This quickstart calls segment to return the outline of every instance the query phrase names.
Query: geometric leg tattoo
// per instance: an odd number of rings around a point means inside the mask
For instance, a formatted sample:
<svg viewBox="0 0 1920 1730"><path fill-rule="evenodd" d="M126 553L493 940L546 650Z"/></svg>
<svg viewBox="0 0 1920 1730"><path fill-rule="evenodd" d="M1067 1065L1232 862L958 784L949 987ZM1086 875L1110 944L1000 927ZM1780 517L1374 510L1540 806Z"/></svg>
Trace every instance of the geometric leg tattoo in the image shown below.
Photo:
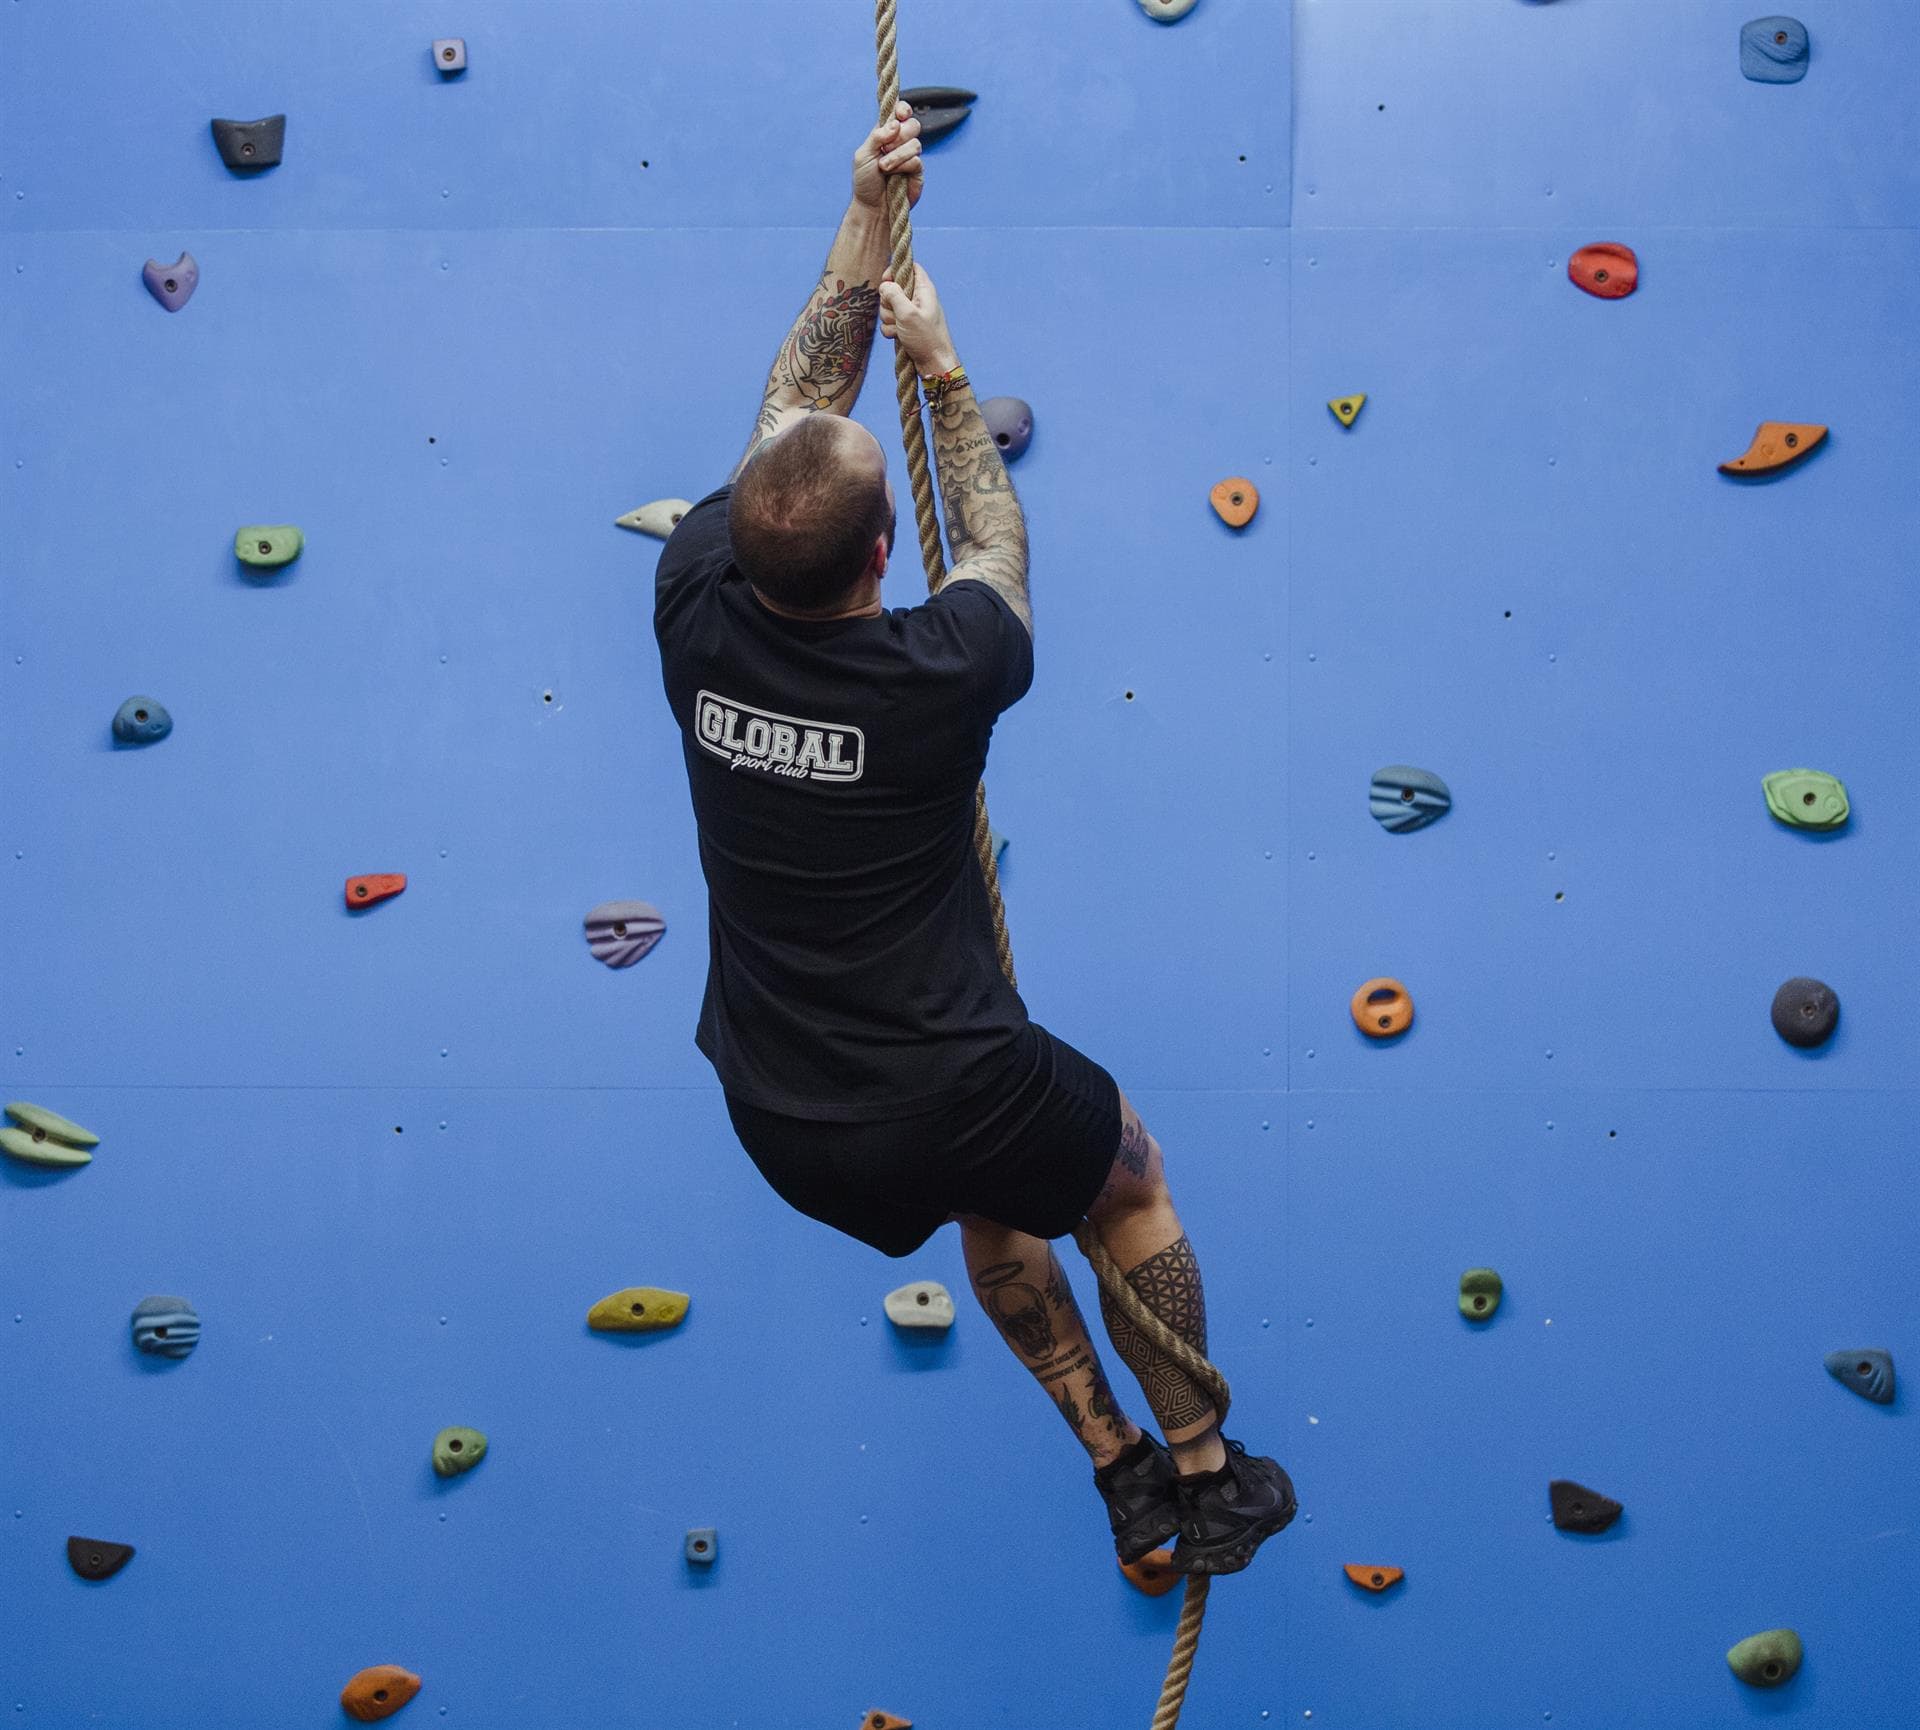
<svg viewBox="0 0 1920 1730"><path fill-rule="evenodd" d="M1110 1299L1103 1285L1100 1296L1103 1321L1118 1353L1134 1372L1164 1434L1175 1440L1177 1431L1208 1423L1214 1418L1213 1401L1170 1356L1151 1342ZM1183 1237L1126 1272L1127 1280L1153 1314L1204 1356L1207 1343L1206 1309L1200 1269L1187 1236Z"/></svg>

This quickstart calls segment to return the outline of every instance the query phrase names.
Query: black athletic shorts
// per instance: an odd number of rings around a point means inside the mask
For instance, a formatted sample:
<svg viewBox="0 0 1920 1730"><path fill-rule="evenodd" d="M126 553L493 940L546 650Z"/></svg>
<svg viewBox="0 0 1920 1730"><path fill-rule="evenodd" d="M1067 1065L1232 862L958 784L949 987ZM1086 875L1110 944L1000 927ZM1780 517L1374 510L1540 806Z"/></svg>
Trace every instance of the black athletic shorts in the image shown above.
<svg viewBox="0 0 1920 1730"><path fill-rule="evenodd" d="M1105 1184L1123 1128L1118 1085L1106 1070L1037 1024L1029 1023L1010 1054L1008 1069L994 1083L960 1102L889 1121L851 1123L797 1119L759 1109L728 1095L728 1110L742 1144L766 1180L790 1206L892 1256L903 1257L917 1249L954 1213L975 1214L1046 1239L1067 1235L1083 1217Z"/></svg>

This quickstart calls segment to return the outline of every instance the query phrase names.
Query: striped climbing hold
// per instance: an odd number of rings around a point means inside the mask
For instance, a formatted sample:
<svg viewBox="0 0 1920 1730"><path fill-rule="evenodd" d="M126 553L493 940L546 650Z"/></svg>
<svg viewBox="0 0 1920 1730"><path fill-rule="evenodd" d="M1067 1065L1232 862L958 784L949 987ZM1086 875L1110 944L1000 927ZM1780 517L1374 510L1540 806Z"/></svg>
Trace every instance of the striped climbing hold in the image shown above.
<svg viewBox="0 0 1920 1730"><path fill-rule="evenodd" d="M642 901L615 901L598 905L586 915L584 923L586 937L592 954L611 968L631 967L651 951L665 933L664 919L656 907Z"/></svg>
<svg viewBox="0 0 1920 1730"><path fill-rule="evenodd" d="M134 1344L141 1352L183 1360L192 1353L200 1338L202 1324L191 1304L183 1297L160 1295L145 1298L134 1308L130 1322Z"/></svg>
<svg viewBox="0 0 1920 1730"><path fill-rule="evenodd" d="M1445 782L1432 772L1406 765L1389 765L1376 771L1370 785L1370 811L1373 817L1392 833L1409 832L1432 824L1451 809L1451 794Z"/></svg>

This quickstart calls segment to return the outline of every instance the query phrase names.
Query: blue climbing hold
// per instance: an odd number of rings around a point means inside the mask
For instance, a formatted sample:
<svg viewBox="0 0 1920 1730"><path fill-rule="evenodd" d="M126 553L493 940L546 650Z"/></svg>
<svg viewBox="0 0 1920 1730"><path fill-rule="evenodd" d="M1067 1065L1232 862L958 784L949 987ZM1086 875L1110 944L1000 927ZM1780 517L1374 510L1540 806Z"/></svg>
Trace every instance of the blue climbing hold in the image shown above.
<svg viewBox="0 0 1920 1730"><path fill-rule="evenodd" d="M1850 1351L1836 1351L1828 1354L1824 1361L1828 1372L1844 1385L1874 1403L1892 1404L1895 1394L1895 1374L1891 1354L1883 1349L1870 1348Z"/></svg>
<svg viewBox="0 0 1920 1730"><path fill-rule="evenodd" d="M171 731L172 723L170 715L164 707L149 697L133 696L124 702L114 716L112 730L114 737L123 743L146 744L164 739Z"/></svg>
<svg viewBox="0 0 1920 1730"><path fill-rule="evenodd" d="M1370 789L1370 810L1373 817L1392 833L1412 831L1436 821L1451 808L1451 793L1442 779L1428 771L1405 765L1390 765L1375 772Z"/></svg>
<svg viewBox="0 0 1920 1730"><path fill-rule="evenodd" d="M1788 16L1770 16L1753 20L1742 26L1740 36L1740 67L1744 76L1753 81L1775 83L1795 83L1806 75L1809 52L1809 37L1805 24Z"/></svg>
<svg viewBox="0 0 1920 1730"><path fill-rule="evenodd" d="M142 1300L132 1313L131 1324L134 1344L142 1352L179 1359L189 1356L200 1339L201 1324L196 1312L186 1299L175 1296L152 1296Z"/></svg>

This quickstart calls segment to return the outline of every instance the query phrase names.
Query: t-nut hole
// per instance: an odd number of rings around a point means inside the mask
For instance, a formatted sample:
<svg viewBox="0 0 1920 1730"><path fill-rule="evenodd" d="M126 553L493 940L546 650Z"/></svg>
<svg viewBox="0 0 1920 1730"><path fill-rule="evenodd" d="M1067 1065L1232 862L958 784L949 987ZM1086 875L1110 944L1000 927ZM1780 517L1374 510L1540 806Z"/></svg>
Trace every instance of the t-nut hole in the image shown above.
<svg viewBox="0 0 1920 1730"><path fill-rule="evenodd" d="M1003 448L1010 446L1011 440L1011 435L1003 433L995 433L994 437L996 444Z"/></svg>
<svg viewBox="0 0 1920 1730"><path fill-rule="evenodd" d="M1788 33L1783 30L1775 32L1774 39L1777 45L1785 45L1788 40Z"/></svg>
<svg viewBox="0 0 1920 1730"><path fill-rule="evenodd" d="M1131 689L1124 692L1124 699L1130 702L1135 700L1135 693Z"/></svg>
<svg viewBox="0 0 1920 1730"><path fill-rule="evenodd" d="M1788 448L1797 448L1799 441L1799 437L1797 433L1790 433L1785 435L1784 441Z"/></svg>
<svg viewBox="0 0 1920 1730"><path fill-rule="evenodd" d="M167 1338L168 1330L164 1324L155 1329L156 1338Z"/></svg>
<svg viewBox="0 0 1920 1730"><path fill-rule="evenodd" d="M927 1306L930 1302L930 1294L924 1291L915 1294L915 1302L922 1307Z"/></svg>
<svg viewBox="0 0 1920 1730"><path fill-rule="evenodd" d="M149 718L148 711L144 709L137 709L134 715L135 721L144 722Z"/></svg>
<svg viewBox="0 0 1920 1730"><path fill-rule="evenodd" d="M1762 1673L1765 1678L1770 1681L1778 1680L1782 1672L1782 1665L1776 1660L1769 1660L1762 1666Z"/></svg>
<svg viewBox="0 0 1920 1730"><path fill-rule="evenodd" d="M272 544L270 541L262 540L257 543L257 550L260 555L265 556L272 552Z"/></svg>
<svg viewBox="0 0 1920 1730"><path fill-rule="evenodd" d="M1873 1366L1870 1362L1861 1362L1856 1367L1856 1373L1865 1376L1871 1374Z"/></svg>
<svg viewBox="0 0 1920 1730"><path fill-rule="evenodd" d="M642 1302L635 1302L630 1305L630 1313L636 1316L643 1316L646 1312L645 1304Z"/></svg>
<svg viewBox="0 0 1920 1730"><path fill-rule="evenodd" d="M1565 896L1564 892L1556 892L1554 896L1555 903L1564 902Z"/></svg>
<svg viewBox="0 0 1920 1730"><path fill-rule="evenodd" d="M1605 268L1595 270L1594 279L1596 283L1606 283L1609 279L1609 273Z"/></svg>
<svg viewBox="0 0 1920 1730"><path fill-rule="evenodd" d="M615 936L624 938L627 934L627 927L624 921L614 923L613 932Z"/></svg>
<svg viewBox="0 0 1920 1730"><path fill-rule="evenodd" d="M1803 795L1803 804L1809 806L1813 805L1816 801L1817 795L1813 792L1809 791Z"/></svg>
<svg viewBox="0 0 1920 1730"><path fill-rule="evenodd" d="M548 690L543 693L543 703L550 704L554 701L552 690Z"/></svg>
<svg viewBox="0 0 1920 1730"><path fill-rule="evenodd" d="M1392 1021L1391 1015L1384 1014L1378 1017L1378 1025L1383 1029L1390 1028Z"/></svg>
<svg viewBox="0 0 1920 1730"><path fill-rule="evenodd" d="M244 156L250 156L255 153L255 146L250 142L242 143L241 152Z"/></svg>
<svg viewBox="0 0 1920 1730"><path fill-rule="evenodd" d="M442 49L442 59L450 63L455 59L455 50L450 46Z"/></svg>
<svg viewBox="0 0 1920 1730"><path fill-rule="evenodd" d="M354 892L357 898L365 899L369 893L367 885L356 885Z"/></svg>
<svg viewBox="0 0 1920 1730"><path fill-rule="evenodd" d="M1407 803L1413 802L1416 796L1414 788L1403 788L1400 795L1402 802Z"/></svg>
<svg viewBox="0 0 1920 1730"><path fill-rule="evenodd" d="M165 279L163 285L167 292L174 292L177 288L177 283L176 279L170 277Z"/></svg>
<svg viewBox="0 0 1920 1730"><path fill-rule="evenodd" d="M1473 1307L1477 1310L1482 1310L1486 1308L1487 1304L1487 1298L1483 1295L1474 1296L1473 1303Z"/></svg>

